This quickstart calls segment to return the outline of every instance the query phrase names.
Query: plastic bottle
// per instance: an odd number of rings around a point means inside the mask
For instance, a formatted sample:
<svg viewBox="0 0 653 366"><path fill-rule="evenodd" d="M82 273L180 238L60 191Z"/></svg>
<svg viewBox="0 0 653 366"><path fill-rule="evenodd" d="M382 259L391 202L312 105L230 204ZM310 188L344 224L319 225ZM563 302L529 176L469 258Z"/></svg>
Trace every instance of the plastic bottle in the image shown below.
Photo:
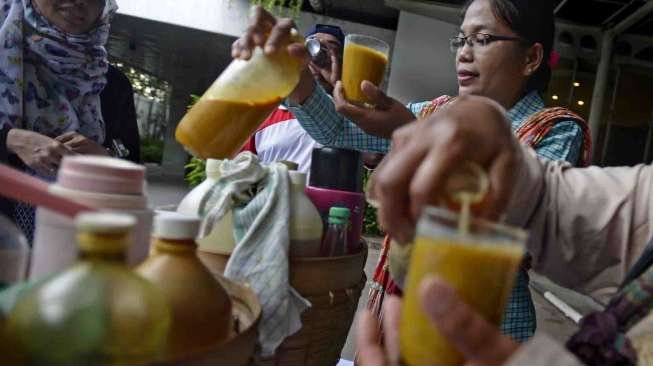
<svg viewBox="0 0 653 366"><path fill-rule="evenodd" d="M349 222L350 212L348 208L338 207L332 207L329 211L328 225L322 244L321 250L322 256L331 257L344 256L347 252L347 229Z"/></svg>
<svg viewBox="0 0 653 366"><path fill-rule="evenodd" d="M281 46L277 52L271 55L265 55L259 46L255 49L250 61L234 60L189 111L176 128L176 139L197 157L222 159L232 157L263 121L298 84L302 68L298 60L288 54L286 47ZM303 43L303 38L294 30L292 36L293 41Z"/></svg>
<svg viewBox="0 0 653 366"><path fill-rule="evenodd" d="M323 226L322 219L317 209L306 195L304 191L306 187L306 174L295 171L289 171L291 185L290 198L291 213L290 220L290 248L289 253L291 257L316 257L320 255L320 249L323 232Z"/></svg>
<svg viewBox="0 0 653 366"><path fill-rule="evenodd" d="M326 226L330 207L347 207L350 211L351 224L348 228L348 254L357 253L361 248L361 237L364 217L365 197L363 190L363 167L360 152L328 147L322 147L313 149L310 180L305 192L321 214Z"/></svg>
<svg viewBox="0 0 653 366"><path fill-rule="evenodd" d="M79 254L77 262L67 269L30 290L19 300L9 316L7 324L8 335L27 364L54 365L89 365L144 364L159 360L164 350L170 321L170 312L164 297L153 285L133 272L125 265L128 234L134 228L136 221L131 215L103 213L87 213L79 215L76 221Z"/></svg>
<svg viewBox="0 0 653 366"><path fill-rule="evenodd" d="M221 173L220 168L223 161L215 159L207 159L206 164L206 179L185 196L178 206L177 212L182 214L201 217L206 213L205 200L215 186L219 181ZM223 217L213 228L209 234L203 237L198 237L197 242L200 251L222 254L230 254L235 247L235 243L233 235L233 215L230 210Z"/></svg>
<svg viewBox="0 0 653 366"><path fill-rule="evenodd" d="M183 215L176 213L163 213L157 215L154 220L152 239L154 249L150 257L135 270L159 289L170 305L172 317L166 350L166 360L177 359L220 344L229 337L232 323L231 302L225 290L197 258L195 238L201 221L198 217Z"/></svg>

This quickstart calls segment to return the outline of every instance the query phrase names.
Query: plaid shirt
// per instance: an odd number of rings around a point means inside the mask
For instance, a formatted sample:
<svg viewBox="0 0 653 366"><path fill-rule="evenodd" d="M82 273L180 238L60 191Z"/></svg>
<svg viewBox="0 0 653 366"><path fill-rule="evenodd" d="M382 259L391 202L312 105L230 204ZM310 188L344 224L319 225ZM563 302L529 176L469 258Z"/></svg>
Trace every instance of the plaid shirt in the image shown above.
<svg viewBox="0 0 653 366"><path fill-rule="evenodd" d="M367 134L352 122L336 112L334 104L331 98L318 84L302 106L289 104L289 108L306 131L317 141L323 145L372 152L387 153L390 148L391 141L386 139ZM539 155L552 160L564 160L576 165L582 144L582 129L573 121L563 121L556 124L550 132L535 149ZM532 91L524 97L508 111L508 117L513 131L517 130L531 115L545 108L544 102L536 91ZM410 103L406 106L417 116L423 108L431 103L427 102Z"/></svg>
<svg viewBox="0 0 653 366"><path fill-rule="evenodd" d="M289 108L303 127L315 140L324 145L366 151L385 153L390 149L390 140L367 134L352 122L337 113L332 98L317 84L313 93L301 106L289 104ZM529 288L529 278L526 271L520 269L505 312L502 327L502 332L519 341L524 341L533 336L536 326L536 315ZM578 160L583 138L581 128L573 121L563 121L556 124L550 132L535 149L539 155L552 160L564 160L576 165ZM507 113L513 132L525 123L531 115L543 109L545 105L538 92L532 91L515 104ZM428 106L432 102L409 103L407 106L416 117L424 107Z"/></svg>

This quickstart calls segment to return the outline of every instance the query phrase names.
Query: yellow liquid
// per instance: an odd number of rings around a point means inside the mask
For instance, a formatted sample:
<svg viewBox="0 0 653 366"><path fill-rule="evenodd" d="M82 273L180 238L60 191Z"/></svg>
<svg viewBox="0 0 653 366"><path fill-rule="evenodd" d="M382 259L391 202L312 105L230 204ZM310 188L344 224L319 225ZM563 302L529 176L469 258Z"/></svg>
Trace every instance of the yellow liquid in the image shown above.
<svg viewBox="0 0 653 366"><path fill-rule="evenodd" d="M418 236L414 245L405 293L400 332L401 355L405 363L411 366L424 366L428 365L447 366L462 365L464 360L457 350L442 337L428 316L424 313L418 294L418 290L421 280L427 275L432 274L438 276L450 284L464 301L493 324L500 325L507 300L511 292L515 276L523 255L523 249L518 246L469 243L459 240L446 238L434 239Z"/></svg>
<svg viewBox="0 0 653 366"><path fill-rule="evenodd" d="M194 155L201 158L225 159L233 157L256 129L278 105L281 99L263 103L250 103L225 101L208 98L202 98L190 109L179 124L176 130L176 139Z"/></svg>
<svg viewBox="0 0 653 366"><path fill-rule="evenodd" d="M362 81L367 80L378 86L383 82L388 61L388 57L384 54L374 49L353 43L348 43L344 49L343 64L342 81L346 99L351 102L360 103L370 102L364 95L361 90L361 85Z"/></svg>

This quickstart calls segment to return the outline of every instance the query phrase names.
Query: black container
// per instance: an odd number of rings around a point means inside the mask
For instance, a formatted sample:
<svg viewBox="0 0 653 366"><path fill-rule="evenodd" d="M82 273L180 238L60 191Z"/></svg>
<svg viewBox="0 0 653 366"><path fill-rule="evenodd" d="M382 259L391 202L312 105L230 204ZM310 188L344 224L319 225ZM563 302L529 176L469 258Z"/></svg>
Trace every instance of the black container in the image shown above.
<svg viewBox="0 0 653 366"><path fill-rule="evenodd" d="M363 193L363 182L364 170L362 162L361 153L358 151L334 148L330 147L322 147L313 149L312 156L311 169L309 185L315 187L345 191Z"/></svg>

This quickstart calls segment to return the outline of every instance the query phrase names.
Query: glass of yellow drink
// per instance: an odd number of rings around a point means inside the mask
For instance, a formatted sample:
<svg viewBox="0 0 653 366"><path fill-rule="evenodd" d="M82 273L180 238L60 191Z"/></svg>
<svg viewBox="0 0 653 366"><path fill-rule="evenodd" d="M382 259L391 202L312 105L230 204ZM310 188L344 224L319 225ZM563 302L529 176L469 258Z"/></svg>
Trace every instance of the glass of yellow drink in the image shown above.
<svg viewBox="0 0 653 366"><path fill-rule="evenodd" d="M389 45L384 41L368 36L356 34L351 34L346 37L343 60L342 80L345 96L348 101L357 104L364 104L369 102L361 90L361 84L364 80L368 80L377 86L381 85L384 79L389 57Z"/></svg>
<svg viewBox="0 0 653 366"><path fill-rule="evenodd" d="M443 338L423 310L418 294L419 285L425 276L436 275L451 285L462 299L491 323L499 326L516 274L524 253L526 234L520 230L475 219L461 225L459 215L444 209L430 207L426 209L419 221L404 294L404 302L400 330L400 342L402 359L408 366L447 366L462 365L464 360L457 350ZM460 227L466 227L462 232Z"/></svg>

